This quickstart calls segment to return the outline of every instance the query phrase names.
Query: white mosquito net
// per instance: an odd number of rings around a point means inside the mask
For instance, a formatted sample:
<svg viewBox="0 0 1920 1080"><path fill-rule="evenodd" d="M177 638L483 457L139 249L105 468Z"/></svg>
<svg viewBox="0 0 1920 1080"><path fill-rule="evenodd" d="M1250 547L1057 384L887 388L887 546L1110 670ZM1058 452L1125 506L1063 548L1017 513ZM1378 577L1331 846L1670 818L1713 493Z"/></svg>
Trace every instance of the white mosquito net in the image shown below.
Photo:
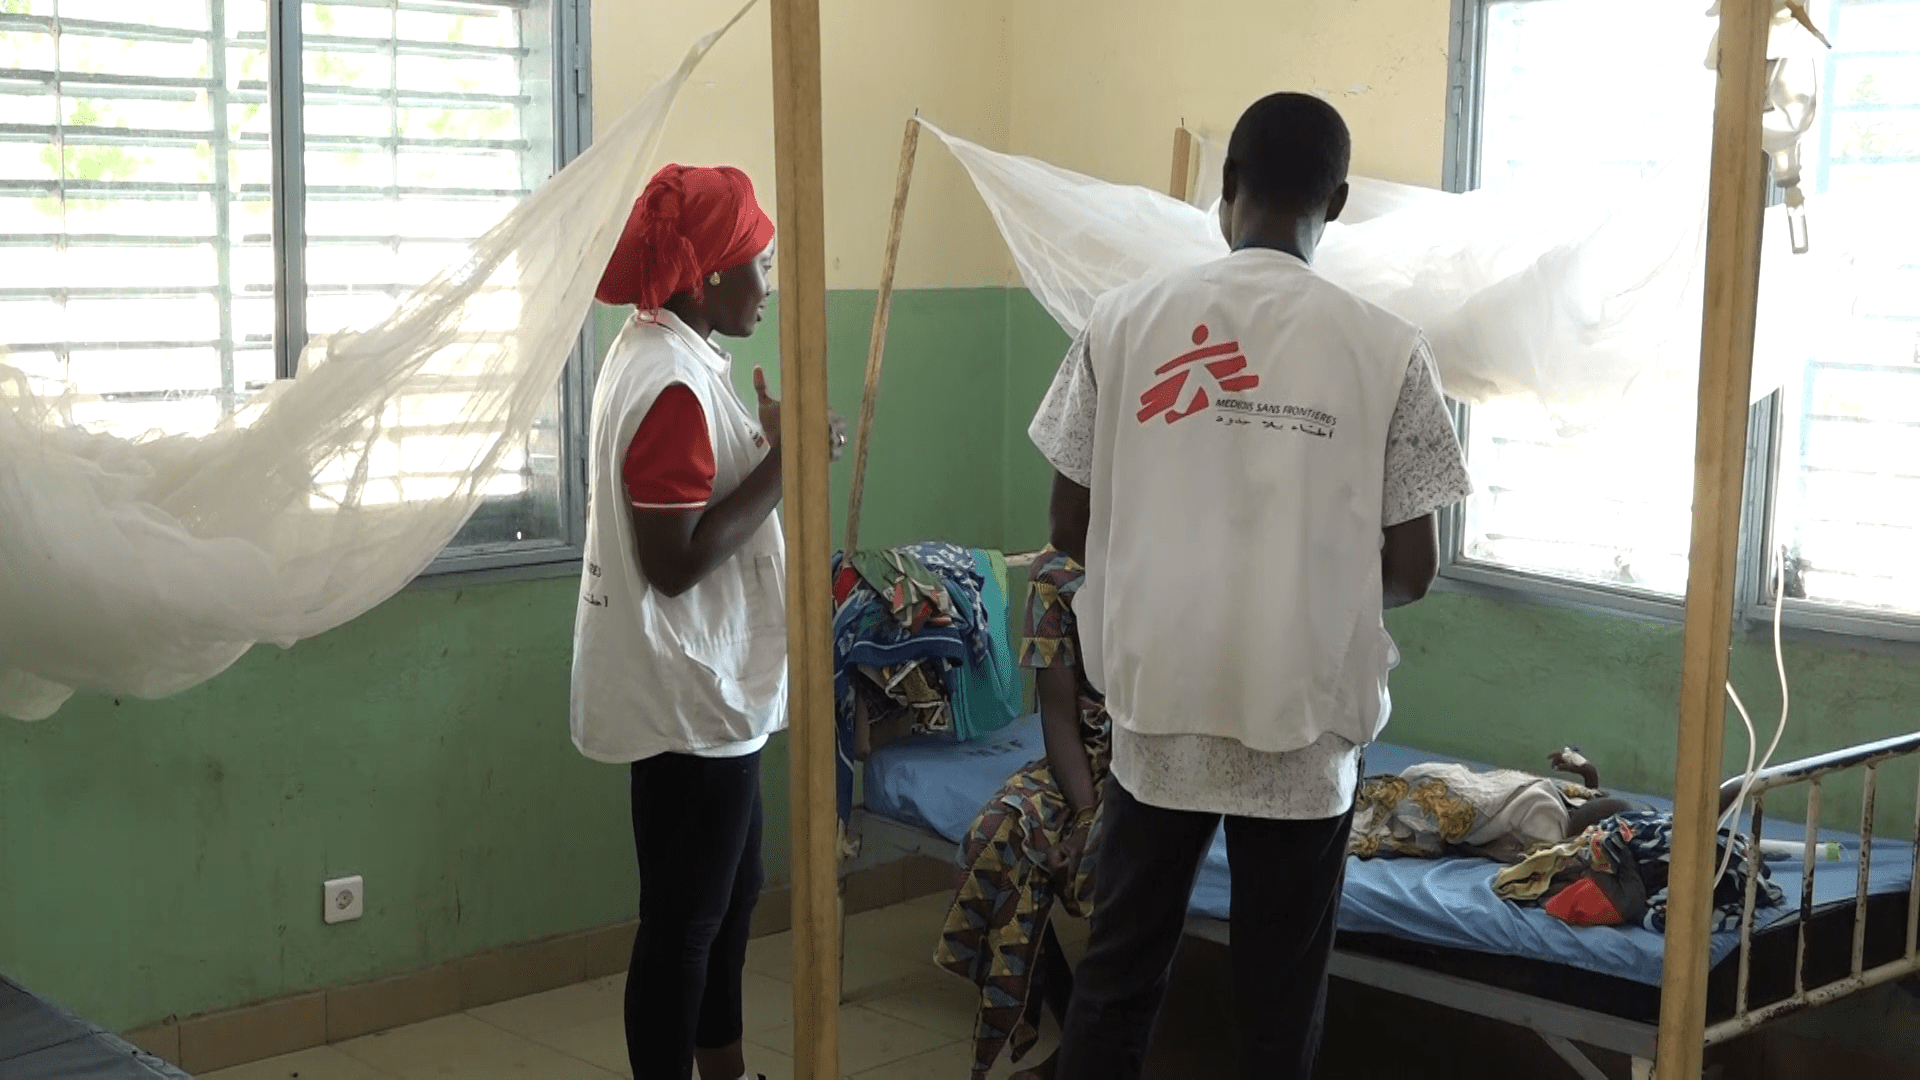
<svg viewBox="0 0 1920 1080"><path fill-rule="evenodd" d="M1487 192L1451 194L1356 175L1343 221L1331 225L1315 258L1323 276L1421 326L1431 341L1448 395L1473 405L1517 397L1535 402L1565 435L1613 422L1631 392L1692 397L1699 350L1706 226L1709 130L1703 123L1695 146L1635 186L1563 186L1548 196ZM1025 284L1069 335L1080 331L1099 295L1139 279L1223 256L1227 250L1215 217L1224 147L1202 139L1192 204L1141 187L1108 183L1036 160L989 150L926 123L964 165L1004 235ZM1847 221L1846 207L1803 200L1798 190L1798 141L1812 124L1820 42L1800 24L1788 0L1776 0L1763 139L1788 202L1767 211L1753 394L1757 401L1812 351L1811 334L1836 334L1855 292L1851 268L1872 245L1873 223ZM1801 211L1820 221L1820 242L1804 255L1793 251ZM1718 24L1702 21L1703 39Z"/></svg>
<svg viewBox="0 0 1920 1080"><path fill-rule="evenodd" d="M606 136L517 206L470 248L464 261L439 274L376 327L311 343L295 380L270 386L241 414L209 435L127 440L68 424L60 400L36 396L23 373L0 360L0 713L24 720L49 717L77 687L158 698L214 677L261 640L286 645L337 626L388 599L431 562L477 507L500 458L527 432L573 349L630 207L645 183L671 106L686 79L731 22L693 45L674 74L650 91ZM429 421L447 437L409 442L409 470L457 478L431 497L401 501L369 491L379 454L392 453L391 427Z"/></svg>
<svg viewBox="0 0 1920 1080"><path fill-rule="evenodd" d="M1669 392L1690 394L1698 360L1705 242L1707 154L1673 161L1636 188L1561 192L1549 199L1476 192L1461 196L1356 176L1349 220L1330 225L1314 264L1325 277L1421 326L1432 343L1448 395L1473 405L1516 396L1535 400L1565 434L1607 422L1638 382L1672 383ZM1107 183L1036 160L992 151L928 125L964 165L1000 227L1025 284L1069 335L1081 330L1098 296L1139 279L1227 254L1214 214L1144 187ZM1809 213L1821 221L1823 242L1805 256L1790 251L1785 206L1768 210L1754 382L1756 400L1778 385L1781 373L1811 352L1809 335L1844 317L1847 236L1838 212L1809 200Z"/></svg>

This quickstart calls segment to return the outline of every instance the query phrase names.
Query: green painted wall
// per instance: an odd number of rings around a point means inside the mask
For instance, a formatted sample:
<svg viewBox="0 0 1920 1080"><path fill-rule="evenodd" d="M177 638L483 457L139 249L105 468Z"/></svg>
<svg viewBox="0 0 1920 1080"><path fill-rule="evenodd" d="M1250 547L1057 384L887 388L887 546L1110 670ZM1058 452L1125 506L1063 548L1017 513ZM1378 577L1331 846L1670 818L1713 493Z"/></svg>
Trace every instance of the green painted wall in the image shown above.
<svg viewBox="0 0 1920 1080"><path fill-rule="evenodd" d="M114 1028L407 969L505 944L629 917L634 882L620 774L575 754L567 738L566 708L574 585L550 581L457 590L411 590L347 626L286 651L260 647L209 684L159 703L79 696L48 722L0 725L0 969ZM369 912L361 922L328 927L320 922L320 881L349 872L366 876Z"/></svg>
<svg viewBox="0 0 1920 1080"><path fill-rule="evenodd" d="M1396 707L1389 739L1509 766L1539 769L1547 754L1567 743L1577 745L1599 765L1608 785L1665 794L1672 790L1680 676L1681 629L1678 624L1438 590L1420 604L1390 614L1389 622L1404 655L1392 681ZM1786 641L1784 652L1792 702L1789 727L1774 760L1783 761L1920 729L1920 657L1805 637ZM1732 677L1764 740L1770 739L1781 701L1770 641L1763 631L1740 635L1732 652ZM1884 836L1912 834L1918 761L1883 768L1876 803L1876 827ZM1859 828L1860 785L1857 771L1826 784L1823 818L1833 827ZM1797 792L1790 788L1769 801L1776 837L1792 838L1805 811ZM1723 776L1736 774L1745 766L1746 740L1738 718L1730 712Z"/></svg>
<svg viewBox="0 0 1920 1080"><path fill-rule="evenodd" d="M862 547L931 539L994 547L1003 541L1003 500L1001 494L1009 289L903 290L895 294L869 463L861 532ZM832 406L853 425L858 421L876 296L873 291L842 291L829 294L829 386ZM753 401L750 374L756 364L766 367L773 393L778 396L777 296L755 338L722 342L735 356L736 381L745 401ZM835 539L841 540L851 471L851 443L847 460L833 471ZM629 310L600 309L595 327L603 348L612 339Z"/></svg>
<svg viewBox="0 0 1920 1080"><path fill-rule="evenodd" d="M624 771L583 760L568 742L566 713L575 583L566 579L408 591L353 623L286 651L261 647L209 684L159 703L81 695L44 724L0 723L0 969L118 1030L316 987L362 980L508 944L632 918L636 904ZM865 533L876 544L936 536L983 545L1000 541L1005 290L904 291L895 298L891 359L869 478ZM857 414L874 295L836 292L830 300L833 396L842 413ZM766 753L769 875L777 883L787 878L787 757L778 739ZM363 921L328 928L320 922L319 882L349 872L366 875L370 911ZM772 324L739 350L745 366L777 355ZM839 468L835 488L843 500L848 470Z"/></svg>
<svg viewBox="0 0 1920 1080"><path fill-rule="evenodd" d="M1010 550L1033 550L1047 543L1046 511L1054 472L1027 436L1027 428L1071 341L1030 292L1023 289L1009 291L1007 318L1007 410L1004 501Z"/></svg>

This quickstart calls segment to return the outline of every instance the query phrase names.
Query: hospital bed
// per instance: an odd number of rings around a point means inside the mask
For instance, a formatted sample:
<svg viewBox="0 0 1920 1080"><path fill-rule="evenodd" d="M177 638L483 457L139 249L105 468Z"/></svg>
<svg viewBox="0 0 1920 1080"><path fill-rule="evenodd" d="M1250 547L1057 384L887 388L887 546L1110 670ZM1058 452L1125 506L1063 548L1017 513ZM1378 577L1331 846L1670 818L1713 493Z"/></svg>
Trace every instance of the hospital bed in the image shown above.
<svg viewBox="0 0 1920 1080"><path fill-rule="evenodd" d="M0 1076L10 1080L189 1080L187 1074L139 1048L39 996L0 973Z"/></svg>
<svg viewBox="0 0 1920 1080"><path fill-rule="evenodd" d="M1640 927L1575 928L1534 907L1500 901L1489 888L1497 865L1479 858L1349 860L1332 976L1526 1027L1544 1039L1583 1080L1604 1080L1606 1075L1582 1047L1600 1047L1632 1058L1636 1078L1652 1075L1665 938ZM1874 838L1872 810L1880 765L1920 750L1919 732L1768 768L1754 784L1755 810L1741 825L1764 839L1816 840L1792 859L1767 864L1787 900L1773 907L1760 906L1749 888L1739 930L1715 934L1706 1044L1713 1046L1787 1016L1920 971L1915 932L1920 903L1914 842ZM853 824L867 846L951 859L980 807L1015 770L1044 754L1038 717L1028 717L987 740L959 746L945 740L914 739L881 748L864 764L864 803ZM1809 821L1820 820L1822 782L1845 770L1860 770L1864 809L1859 833L1772 822L1765 814L1766 798L1789 784L1805 788ZM1223 829L1206 858L1190 905L1188 933L1222 943L1228 940L1228 872ZM1396 772L1418 761L1450 760L1441 755L1378 742L1365 755L1368 774ZM1629 795L1631 799L1666 810L1665 799Z"/></svg>

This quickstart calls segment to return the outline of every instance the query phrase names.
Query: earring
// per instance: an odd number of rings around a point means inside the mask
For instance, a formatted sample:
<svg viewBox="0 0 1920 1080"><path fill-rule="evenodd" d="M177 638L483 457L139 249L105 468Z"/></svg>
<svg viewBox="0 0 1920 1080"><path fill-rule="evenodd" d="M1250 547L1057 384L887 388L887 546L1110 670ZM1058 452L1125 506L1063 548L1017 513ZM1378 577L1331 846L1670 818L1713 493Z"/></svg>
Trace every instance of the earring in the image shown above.
<svg viewBox="0 0 1920 1080"><path fill-rule="evenodd" d="M721 281L721 276L717 271L709 274L707 281L709 285L716 286L720 285Z"/></svg>

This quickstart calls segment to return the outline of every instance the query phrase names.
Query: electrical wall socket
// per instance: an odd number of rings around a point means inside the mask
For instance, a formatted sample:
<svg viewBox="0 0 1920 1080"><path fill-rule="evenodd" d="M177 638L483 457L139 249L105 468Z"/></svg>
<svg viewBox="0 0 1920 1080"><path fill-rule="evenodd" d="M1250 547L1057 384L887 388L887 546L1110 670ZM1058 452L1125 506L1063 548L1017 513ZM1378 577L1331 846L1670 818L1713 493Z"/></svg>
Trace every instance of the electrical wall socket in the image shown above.
<svg viewBox="0 0 1920 1080"><path fill-rule="evenodd" d="M364 885L361 875L353 876L326 881L323 886L323 920L327 925L360 919L364 912Z"/></svg>

